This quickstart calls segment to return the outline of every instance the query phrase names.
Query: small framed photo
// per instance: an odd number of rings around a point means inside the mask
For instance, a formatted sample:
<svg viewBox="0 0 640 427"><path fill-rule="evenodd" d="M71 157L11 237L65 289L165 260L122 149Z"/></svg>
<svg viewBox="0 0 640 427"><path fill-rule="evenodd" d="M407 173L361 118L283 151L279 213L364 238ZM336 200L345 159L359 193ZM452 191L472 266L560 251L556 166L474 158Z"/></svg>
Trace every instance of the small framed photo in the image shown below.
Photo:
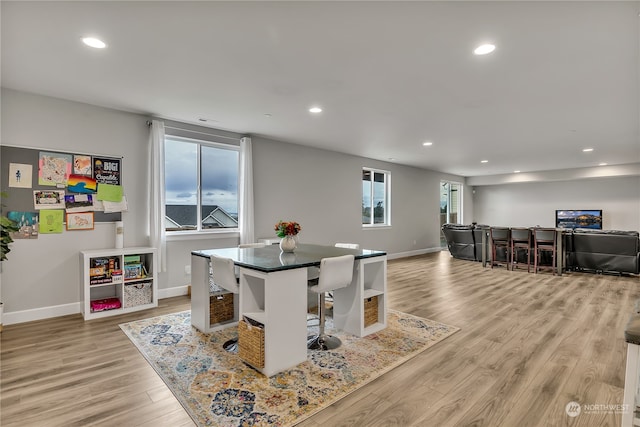
<svg viewBox="0 0 640 427"><path fill-rule="evenodd" d="M90 230L94 229L94 212L82 212L78 213L66 213L66 230Z"/></svg>

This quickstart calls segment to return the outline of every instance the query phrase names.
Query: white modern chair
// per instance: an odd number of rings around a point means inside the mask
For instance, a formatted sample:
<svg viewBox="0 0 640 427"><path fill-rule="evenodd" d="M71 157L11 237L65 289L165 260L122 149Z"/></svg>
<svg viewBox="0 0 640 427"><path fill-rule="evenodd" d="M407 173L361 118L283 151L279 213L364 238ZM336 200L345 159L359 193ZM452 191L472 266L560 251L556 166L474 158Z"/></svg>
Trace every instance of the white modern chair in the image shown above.
<svg viewBox="0 0 640 427"><path fill-rule="evenodd" d="M349 243L336 243L335 246L336 247L352 249L360 249L360 245L359 244Z"/></svg>
<svg viewBox="0 0 640 427"><path fill-rule="evenodd" d="M350 254L336 257L322 258L320 266L320 274L318 280L318 284L310 287L309 290L319 295L318 301L319 329L319 335L309 336L307 342L307 348L314 350L329 350L337 348L341 345L341 341L336 337L325 334L325 293L348 286L352 283L355 257Z"/></svg>
<svg viewBox="0 0 640 427"><path fill-rule="evenodd" d="M239 285L235 273L234 263L232 259L218 256L216 255L211 255L210 259L213 283L216 286L234 294L239 294ZM237 338L229 340L222 345L224 349L229 352L237 353Z"/></svg>
<svg viewBox="0 0 640 427"><path fill-rule="evenodd" d="M308 280L313 280L318 278L319 276L319 268L314 266L310 267L309 266L307 270L308 274ZM351 243L335 243L334 247L340 248L355 249L359 249L360 245L359 244Z"/></svg>
<svg viewBox="0 0 640 427"><path fill-rule="evenodd" d="M265 243L248 243L244 244L240 244L239 243L238 248L258 248L265 247L268 245Z"/></svg>

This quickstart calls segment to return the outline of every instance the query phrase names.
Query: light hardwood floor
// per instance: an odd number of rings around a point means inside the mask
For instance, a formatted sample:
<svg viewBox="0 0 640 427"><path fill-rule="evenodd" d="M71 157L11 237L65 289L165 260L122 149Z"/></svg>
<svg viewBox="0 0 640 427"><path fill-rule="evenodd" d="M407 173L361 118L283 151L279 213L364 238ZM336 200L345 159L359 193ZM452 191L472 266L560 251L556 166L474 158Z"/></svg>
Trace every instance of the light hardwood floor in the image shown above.
<svg viewBox="0 0 640 427"><path fill-rule="evenodd" d="M338 426L620 426L621 415L593 407L589 414L586 405L622 404L626 348L622 332L636 299L640 298L640 278L571 273L558 277L548 273L530 274L524 271L482 268L479 263L456 260L446 252L388 261L388 287L390 308L460 327L461 331L300 424L301 427ZM8 326L0 335L0 426L192 426L192 421L162 381L117 326L121 322L190 309L187 296L161 300L158 309L86 322L78 315ZM583 405L582 413L573 419L566 415L565 406L573 400Z"/></svg>

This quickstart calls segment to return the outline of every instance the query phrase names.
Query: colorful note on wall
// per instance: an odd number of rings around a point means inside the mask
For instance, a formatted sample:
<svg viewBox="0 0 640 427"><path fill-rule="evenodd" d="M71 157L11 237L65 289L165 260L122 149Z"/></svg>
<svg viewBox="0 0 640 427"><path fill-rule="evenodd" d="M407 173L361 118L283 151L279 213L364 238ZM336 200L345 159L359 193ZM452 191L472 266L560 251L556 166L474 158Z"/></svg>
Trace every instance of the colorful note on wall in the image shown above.
<svg viewBox="0 0 640 427"><path fill-rule="evenodd" d="M39 215L39 230L40 234L47 234L62 233L63 229L64 215L64 210L40 210Z"/></svg>
<svg viewBox="0 0 640 427"><path fill-rule="evenodd" d="M123 195L123 190L122 186L118 185L113 185L109 184L99 183L98 185L97 198L99 200L114 202L121 202Z"/></svg>
<svg viewBox="0 0 640 427"><path fill-rule="evenodd" d="M38 185L51 186L66 185L67 180L72 170L72 155L67 154L44 152L39 152L39 166Z"/></svg>
<svg viewBox="0 0 640 427"><path fill-rule="evenodd" d="M96 180L88 176L87 176L73 174L68 177L67 185L68 191L78 193L95 193L97 188Z"/></svg>

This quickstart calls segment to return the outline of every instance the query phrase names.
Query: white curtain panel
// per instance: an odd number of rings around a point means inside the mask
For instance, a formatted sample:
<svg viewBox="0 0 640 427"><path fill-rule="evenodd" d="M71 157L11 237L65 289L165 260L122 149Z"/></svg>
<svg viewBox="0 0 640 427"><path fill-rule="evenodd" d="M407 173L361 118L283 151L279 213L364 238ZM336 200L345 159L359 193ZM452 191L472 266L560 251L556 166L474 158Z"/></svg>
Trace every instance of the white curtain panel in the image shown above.
<svg viewBox="0 0 640 427"><path fill-rule="evenodd" d="M165 193L164 170L165 166L164 149L165 129L164 122L156 120L152 120L149 145L150 159L149 195L150 195L150 244L158 250L158 272L166 272L166 245L165 222Z"/></svg>
<svg viewBox="0 0 640 427"><path fill-rule="evenodd" d="M251 138L243 137L240 141L240 190L239 210L240 244L255 243L254 220L253 174L252 159L252 149Z"/></svg>

